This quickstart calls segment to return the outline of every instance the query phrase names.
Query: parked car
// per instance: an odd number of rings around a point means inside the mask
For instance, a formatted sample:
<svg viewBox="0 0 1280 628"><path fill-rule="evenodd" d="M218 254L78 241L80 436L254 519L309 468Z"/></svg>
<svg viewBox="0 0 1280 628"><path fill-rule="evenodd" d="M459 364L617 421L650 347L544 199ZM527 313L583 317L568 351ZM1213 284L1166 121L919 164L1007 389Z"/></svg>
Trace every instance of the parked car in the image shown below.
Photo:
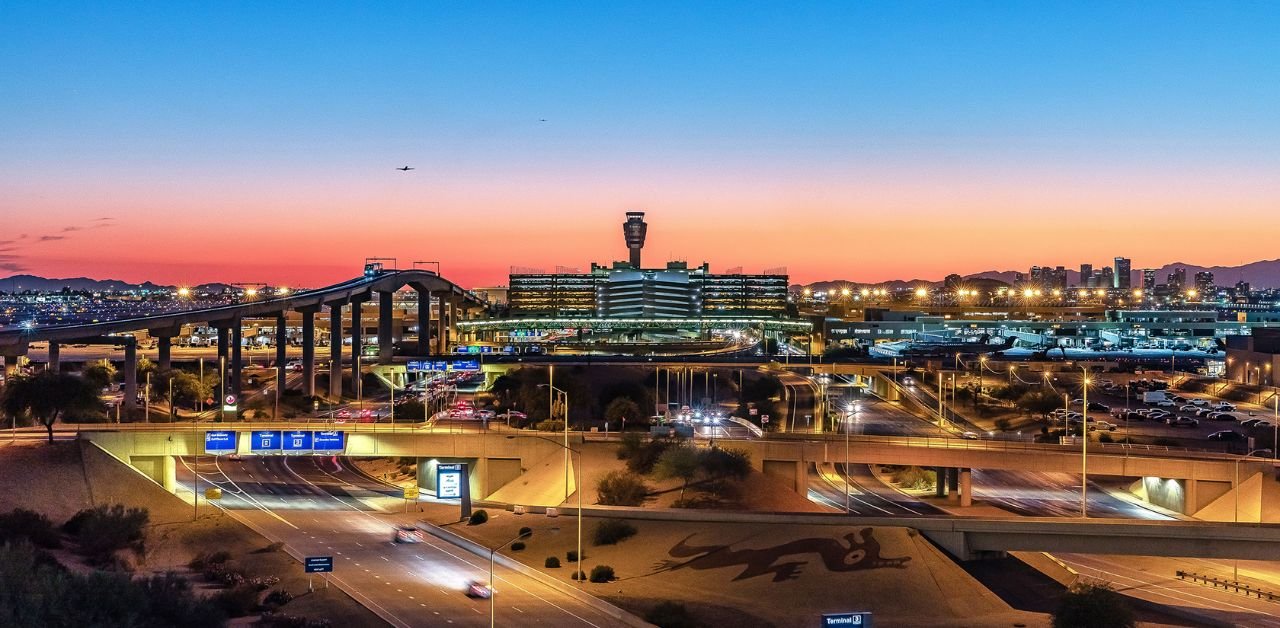
<svg viewBox="0 0 1280 628"><path fill-rule="evenodd" d="M1173 408L1177 405L1174 401L1166 399L1167 400L1157 401L1152 403L1152 405L1162 408Z"/></svg>
<svg viewBox="0 0 1280 628"><path fill-rule="evenodd" d="M1179 411L1189 413L1195 413L1199 408L1196 406L1189 404L1183 404L1179 409Z"/></svg>
<svg viewBox="0 0 1280 628"><path fill-rule="evenodd" d="M1200 398L1191 400L1191 403L1197 406L1206 407L1210 404L1207 400Z"/></svg>
<svg viewBox="0 0 1280 628"><path fill-rule="evenodd" d="M1198 417L1206 418L1210 415L1216 412L1208 408L1200 407L1193 413Z"/></svg>
<svg viewBox="0 0 1280 628"><path fill-rule="evenodd" d="M1207 436L1208 440L1231 441L1237 441L1242 440L1246 437L1240 433L1232 430L1223 430L1212 433Z"/></svg>
<svg viewBox="0 0 1280 628"><path fill-rule="evenodd" d="M1175 427L1191 427L1198 426L1199 420L1194 418L1177 416L1177 417L1172 416L1166 419L1166 424Z"/></svg>
<svg viewBox="0 0 1280 628"><path fill-rule="evenodd" d="M1108 412L1110 411L1110 407L1104 404L1099 403L1095 402L1090 402L1088 405L1088 410L1095 411Z"/></svg>
<svg viewBox="0 0 1280 628"><path fill-rule="evenodd" d="M1228 402L1220 402L1212 406L1216 409L1222 411L1235 411L1237 407L1233 404Z"/></svg>
<svg viewBox="0 0 1280 628"><path fill-rule="evenodd" d="M1096 421L1093 425L1094 429L1098 430L1109 431L1116 431L1118 428L1118 426L1114 424L1107 421Z"/></svg>
<svg viewBox="0 0 1280 628"><path fill-rule="evenodd" d="M1254 418L1252 419L1247 419L1239 422L1240 427L1259 427L1259 424L1265 422L1261 419Z"/></svg>

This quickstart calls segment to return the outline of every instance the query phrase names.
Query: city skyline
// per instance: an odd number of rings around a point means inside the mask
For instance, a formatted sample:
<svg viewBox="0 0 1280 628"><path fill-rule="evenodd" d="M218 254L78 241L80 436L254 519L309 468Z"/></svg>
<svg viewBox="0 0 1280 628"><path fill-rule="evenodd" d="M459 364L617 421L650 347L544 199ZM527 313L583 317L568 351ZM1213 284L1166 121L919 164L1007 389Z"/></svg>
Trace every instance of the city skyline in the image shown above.
<svg viewBox="0 0 1280 628"><path fill-rule="evenodd" d="M1280 198L1280 126L1273 115L1280 93L1267 60L1280 56L1276 14L1262 5L991 7L979 16L959 7L814 7L808 10L708 6L653 13L631 4L572 12L546 8L413 7L376 13L334 6L298 15L280 7L257 7L228 16L213 9L170 7L157 12L41 3L5 7L0 48L16 69L0 79L1 154L0 272L184 283L263 280L318 286L346 277L367 255L439 261L464 285L498 285L513 265L548 268L621 260L613 216L639 209L664 226L649 235L650 256L758 269L785 266L799 283L851 275L869 281L1024 268L1055 256L1065 265L1126 255L1138 269L1178 261L1227 266L1273 257L1264 239L1238 239L1240 229L1268 222Z"/></svg>

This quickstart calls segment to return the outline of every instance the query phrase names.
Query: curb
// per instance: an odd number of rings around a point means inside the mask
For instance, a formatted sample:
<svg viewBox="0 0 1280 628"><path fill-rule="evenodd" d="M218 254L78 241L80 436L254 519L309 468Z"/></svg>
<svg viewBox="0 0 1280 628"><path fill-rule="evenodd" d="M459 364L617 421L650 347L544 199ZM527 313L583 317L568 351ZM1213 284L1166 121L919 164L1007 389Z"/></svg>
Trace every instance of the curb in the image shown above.
<svg viewBox="0 0 1280 628"><path fill-rule="evenodd" d="M494 562L532 579L546 586L575 599L616 620L623 625L639 628L649 628L653 626L639 617L612 604L564 583L520 562L496 552L493 556ZM482 558L488 558L489 550L477 543L423 519L419 524L424 530L442 540Z"/></svg>

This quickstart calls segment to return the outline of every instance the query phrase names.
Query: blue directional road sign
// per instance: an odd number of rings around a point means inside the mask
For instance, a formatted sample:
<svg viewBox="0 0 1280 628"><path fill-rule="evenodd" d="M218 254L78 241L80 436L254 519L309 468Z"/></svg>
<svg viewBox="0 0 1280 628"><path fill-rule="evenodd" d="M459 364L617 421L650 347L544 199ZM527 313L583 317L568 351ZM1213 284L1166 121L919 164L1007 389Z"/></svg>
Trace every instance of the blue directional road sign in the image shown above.
<svg viewBox="0 0 1280 628"><path fill-rule="evenodd" d="M279 452L282 448L282 433L278 430L262 430L252 432L251 437L251 452L259 453Z"/></svg>
<svg viewBox="0 0 1280 628"><path fill-rule="evenodd" d="M457 499L462 497L463 484L466 482L463 476L464 469L462 464L438 464L437 469L437 497L441 499Z"/></svg>
<svg viewBox="0 0 1280 628"><path fill-rule="evenodd" d="M312 431L288 431L283 434L283 450L286 452L311 452L313 445Z"/></svg>
<svg viewBox="0 0 1280 628"><path fill-rule="evenodd" d="M310 556L304 558L304 569L305 573L326 573L333 572L333 556Z"/></svg>
<svg viewBox="0 0 1280 628"><path fill-rule="evenodd" d="M316 431L314 434L312 445L315 452L342 452L345 447L345 434L341 431Z"/></svg>
<svg viewBox="0 0 1280 628"><path fill-rule="evenodd" d="M822 622L821 626L824 628L870 628L872 625L872 614L869 612L851 612L847 613L827 614L822 615Z"/></svg>
<svg viewBox="0 0 1280 628"><path fill-rule="evenodd" d="M207 454L218 455L235 453L237 449L237 432L230 430L210 430L205 432L204 452Z"/></svg>

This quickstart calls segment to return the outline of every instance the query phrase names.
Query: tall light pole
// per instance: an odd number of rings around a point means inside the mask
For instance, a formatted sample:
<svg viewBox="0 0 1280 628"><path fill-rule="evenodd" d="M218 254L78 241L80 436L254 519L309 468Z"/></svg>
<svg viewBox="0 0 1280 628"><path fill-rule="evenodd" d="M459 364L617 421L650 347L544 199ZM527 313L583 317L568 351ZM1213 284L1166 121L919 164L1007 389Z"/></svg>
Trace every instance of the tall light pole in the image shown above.
<svg viewBox="0 0 1280 628"><path fill-rule="evenodd" d="M521 533L515 537L496 547L490 549L489 564L488 585L490 605L490 621L491 628L495 627L495 593L493 587L494 557L497 551L516 541L531 537L532 531Z"/></svg>
<svg viewBox="0 0 1280 628"><path fill-rule="evenodd" d="M1082 474L1081 501L1081 514L1082 518L1087 518L1087 455L1088 431L1088 389L1090 382L1088 378L1088 371L1086 366L1081 366L1084 377L1082 381L1083 385L1082 404Z"/></svg>

